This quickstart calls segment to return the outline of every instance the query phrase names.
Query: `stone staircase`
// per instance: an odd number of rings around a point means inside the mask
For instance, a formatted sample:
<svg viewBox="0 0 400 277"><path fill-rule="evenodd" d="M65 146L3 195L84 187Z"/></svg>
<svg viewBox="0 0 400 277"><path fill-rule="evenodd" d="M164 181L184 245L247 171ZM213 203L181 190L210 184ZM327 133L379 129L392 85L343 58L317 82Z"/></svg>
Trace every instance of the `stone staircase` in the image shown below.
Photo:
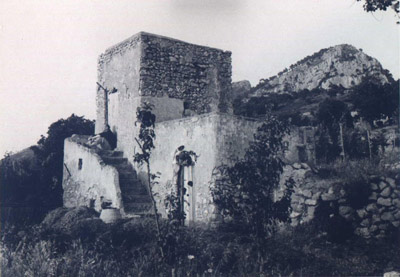
<svg viewBox="0 0 400 277"><path fill-rule="evenodd" d="M119 181L122 199L122 202L125 215L129 217L132 216L144 216L148 215L152 213L152 205L151 200L146 188L140 181L137 177L137 173L132 166L128 161L128 159L123 157L123 151L103 151L98 152L105 164L110 165L116 168L119 174Z"/></svg>

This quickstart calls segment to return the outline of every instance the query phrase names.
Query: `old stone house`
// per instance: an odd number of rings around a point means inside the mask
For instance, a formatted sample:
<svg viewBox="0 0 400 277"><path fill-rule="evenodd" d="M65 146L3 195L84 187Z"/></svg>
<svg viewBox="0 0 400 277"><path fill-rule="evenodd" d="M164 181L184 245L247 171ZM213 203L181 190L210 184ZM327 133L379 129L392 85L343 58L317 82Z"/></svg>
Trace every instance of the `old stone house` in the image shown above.
<svg viewBox="0 0 400 277"><path fill-rule="evenodd" d="M88 206L100 211L106 208L115 208L123 217L139 216L151 212L151 202L146 187L145 169L134 163L134 156L140 149L135 141L139 127L135 125L137 107L146 102L153 103L156 117L155 132L155 148L151 157L152 172L160 172L160 182L154 188L160 213L166 217L164 200L178 185L184 193L183 197L187 223L194 222L210 223L217 215L210 191L210 183L214 169L221 164L230 164L234 158L243 156L248 145L261 122L255 119L239 117L232 114L231 53L217 49L196 45L173 39L141 32L108 49L98 59L98 77L96 133L102 132L108 124L117 138L117 147L113 150L95 150L88 146L88 136L73 136L65 140L64 151L64 172L63 177L64 203L65 207ZM339 214L347 220L357 219L360 223L355 232L366 237L378 235L382 237L388 226L400 227L400 189L393 178L373 176L368 206L355 210L348 205L342 185L335 180L320 178L311 165L315 164L315 128L308 126L291 129L291 134L285 138L285 156L287 164L281 182L290 177L296 181L296 187L291 202L293 210L290 216L294 225L311 220L319 202L339 203ZM196 153L198 157L195 165L177 167L175 156L181 146ZM396 138L388 128L385 136Z"/></svg>
<svg viewBox="0 0 400 277"><path fill-rule="evenodd" d="M63 190L64 188L64 205L68 207L83 205L94 207L99 212L105 204L120 210L123 216L130 216L148 213L151 205L145 184L145 170L134 163L133 156L139 150L136 141L138 126L135 126L137 107L146 101L154 105L153 112L156 116L156 134L155 147L151 159L152 172L161 172L160 184L155 187L160 212L165 216L164 199L174 185L177 179L174 175L174 154L178 147L184 145L185 149L194 151L199 156L194 166L182 168L179 179L185 188L185 209L188 221L197 221L208 222L215 217L215 209L210 192L209 185L214 168L223 163L229 163L232 158L242 156L260 122L254 119L238 117L232 114L229 94L231 90L231 53L213 48L196 45L173 39L147 33L141 32L108 49L98 59L98 77L96 133L102 132L108 123L117 138L117 148L113 151L96 151L86 146L88 137L75 135L65 140Z"/></svg>

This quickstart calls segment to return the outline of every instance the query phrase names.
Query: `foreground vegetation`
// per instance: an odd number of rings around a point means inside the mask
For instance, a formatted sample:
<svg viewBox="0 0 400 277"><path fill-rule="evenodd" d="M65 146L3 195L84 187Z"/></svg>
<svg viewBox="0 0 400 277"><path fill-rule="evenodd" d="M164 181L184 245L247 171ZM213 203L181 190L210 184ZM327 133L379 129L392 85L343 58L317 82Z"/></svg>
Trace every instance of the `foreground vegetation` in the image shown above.
<svg viewBox="0 0 400 277"><path fill-rule="evenodd" d="M3 230L1 245L1 259L0 263L2 276L172 276L247 276L350 276L382 275L385 271L400 270L400 260L399 237L394 236L383 240L364 240L355 236L342 243L330 242L326 233L319 232L313 223L294 228L286 226L284 231L277 233L266 241L263 258L258 257L257 243L251 239L236 226L224 225L211 229L203 226L183 227L180 231L175 253L164 260L160 255L158 249L156 229L154 221L150 219L140 219L122 220L116 223L107 225L97 218L95 212L85 208L68 210L61 208L48 215L42 224L31 227ZM166 227L166 222L162 222L162 228Z"/></svg>

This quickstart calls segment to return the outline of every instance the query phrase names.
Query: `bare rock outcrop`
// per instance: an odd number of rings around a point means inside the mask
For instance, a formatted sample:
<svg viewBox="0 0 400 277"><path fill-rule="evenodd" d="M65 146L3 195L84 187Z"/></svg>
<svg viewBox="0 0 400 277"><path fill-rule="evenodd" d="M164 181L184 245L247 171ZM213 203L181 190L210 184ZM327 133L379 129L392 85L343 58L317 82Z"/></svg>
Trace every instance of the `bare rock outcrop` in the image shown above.
<svg viewBox="0 0 400 277"><path fill-rule="evenodd" d="M392 78L391 74L386 70L382 68L381 64L376 59L369 56L359 49L347 44L343 44L324 49L305 58L274 76L268 79L261 80L252 93L252 96L262 96L271 93L293 93L305 90L322 89L326 90L332 87L341 87L348 89L358 85L365 79L372 79L378 83L383 84L390 82Z"/></svg>

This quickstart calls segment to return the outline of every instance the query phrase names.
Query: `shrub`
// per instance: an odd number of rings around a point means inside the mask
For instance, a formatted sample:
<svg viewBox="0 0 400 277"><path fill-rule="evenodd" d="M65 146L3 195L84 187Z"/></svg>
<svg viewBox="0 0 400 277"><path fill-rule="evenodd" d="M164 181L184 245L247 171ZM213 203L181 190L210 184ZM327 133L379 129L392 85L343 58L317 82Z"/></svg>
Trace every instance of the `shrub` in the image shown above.
<svg viewBox="0 0 400 277"><path fill-rule="evenodd" d="M287 183L287 189L285 195L281 200L274 202L273 197L273 192L279 185L280 177L283 170L283 163L279 155L283 148L282 138L288 130L286 126L280 122L273 116L269 116L267 120L259 127L246 153L244 158L238 161L232 166L222 166L217 168L214 175L215 181L211 188L214 201L221 212L224 216L233 218L240 228L245 228L254 239L263 241L274 232L274 227L278 221L287 222L290 211L290 197L292 190L293 183Z"/></svg>
<svg viewBox="0 0 400 277"><path fill-rule="evenodd" d="M122 220L114 224L106 225L106 229L98 233L96 239L90 242L79 239L62 238L65 244L64 250L60 251L58 242L53 239L42 238L30 229L26 229L16 244L5 244L3 239L0 245L0 264L2 276L171 276L173 271L176 276L257 276L261 274L265 276L353 276L380 275L384 272L400 269L400 251L397 246L399 240L367 241L355 237L348 240L346 244L329 243L308 223L276 234L264 242L265 250L261 258L257 244L250 240L247 234L220 228L212 230L198 226L188 227L182 226L182 236L179 242L175 263L168 263L160 257L156 236L154 220L144 219ZM133 243L126 243L129 239Z"/></svg>

